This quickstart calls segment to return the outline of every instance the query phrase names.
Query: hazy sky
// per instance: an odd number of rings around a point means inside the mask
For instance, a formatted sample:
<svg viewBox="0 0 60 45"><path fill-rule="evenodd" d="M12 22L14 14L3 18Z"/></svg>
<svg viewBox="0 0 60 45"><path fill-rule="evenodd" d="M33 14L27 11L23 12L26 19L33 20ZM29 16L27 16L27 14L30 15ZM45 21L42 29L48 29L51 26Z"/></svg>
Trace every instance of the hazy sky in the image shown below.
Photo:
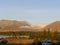
<svg viewBox="0 0 60 45"><path fill-rule="evenodd" d="M0 0L0 19L9 19L20 20L24 20L25 22L25 20L29 22L42 23L49 23L55 21L59 21L60 19L60 0Z"/></svg>

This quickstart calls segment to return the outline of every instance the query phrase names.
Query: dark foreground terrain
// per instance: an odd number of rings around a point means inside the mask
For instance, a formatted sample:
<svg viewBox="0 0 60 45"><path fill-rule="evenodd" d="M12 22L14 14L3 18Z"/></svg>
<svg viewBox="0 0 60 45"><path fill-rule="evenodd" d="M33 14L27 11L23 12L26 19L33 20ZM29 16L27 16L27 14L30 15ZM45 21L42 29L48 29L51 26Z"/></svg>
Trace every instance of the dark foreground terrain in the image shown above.
<svg viewBox="0 0 60 45"><path fill-rule="evenodd" d="M36 43L34 42L30 44L7 44L7 42L0 42L0 45L42 45L42 43L40 42ZM56 43L52 43L51 45L60 45L60 42Z"/></svg>

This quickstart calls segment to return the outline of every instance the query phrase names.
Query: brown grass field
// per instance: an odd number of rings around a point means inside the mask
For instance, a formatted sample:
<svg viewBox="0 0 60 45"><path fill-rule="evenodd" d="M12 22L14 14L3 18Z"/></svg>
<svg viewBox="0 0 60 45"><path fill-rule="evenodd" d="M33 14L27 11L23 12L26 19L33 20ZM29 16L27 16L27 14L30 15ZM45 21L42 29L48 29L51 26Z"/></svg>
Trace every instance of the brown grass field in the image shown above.
<svg viewBox="0 0 60 45"><path fill-rule="evenodd" d="M21 38L23 39L17 38L6 38L5 40L9 41L8 42L8 44L29 44L33 42L33 39L27 39ZM1 42L3 39L0 40Z"/></svg>

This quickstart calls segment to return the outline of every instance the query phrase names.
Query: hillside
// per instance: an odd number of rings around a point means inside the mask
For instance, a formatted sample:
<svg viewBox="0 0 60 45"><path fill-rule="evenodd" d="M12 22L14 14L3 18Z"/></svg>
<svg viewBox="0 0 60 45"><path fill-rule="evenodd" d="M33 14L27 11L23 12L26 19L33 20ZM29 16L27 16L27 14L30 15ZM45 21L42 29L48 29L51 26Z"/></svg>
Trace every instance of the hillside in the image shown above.
<svg viewBox="0 0 60 45"><path fill-rule="evenodd" d="M54 22L48 25L42 29L41 28L42 31L46 30L46 31L50 30L52 32L56 31L60 31L60 21L55 21L57 22Z"/></svg>
<svg viewBox="0 0 60 45"><path fill-rule="evenodd" d="M25 26L29 26L28 22L24 21L20 21L12 20L0 20L0 30L15 30L20 28L18 27Z"/></svg>
<svg viewBox="0 0 60 45"><path fill-rule="evenodd" d="M25 21L21 21L11 20L0 20L0 32L6 32L15 31L13 32L22 31L36 31L34 32L42 31L46 30L47 32L49 30L53 32L56 31L60 31L60 21L57 21L47 25L37 24L33 23L35 24L32 23L32 24ZM5 31L2 31L3 30Z"/></svg>
<svg viewBox="0 0 60 45"><path fill-rule="evenodd" d="M15 31L13 32L22 31L37 31L44 27L46 25L38 24L31 24L29 21L29 23L25 21L21 21L11 20L0 20L0 32L6 32Z"/></svg>

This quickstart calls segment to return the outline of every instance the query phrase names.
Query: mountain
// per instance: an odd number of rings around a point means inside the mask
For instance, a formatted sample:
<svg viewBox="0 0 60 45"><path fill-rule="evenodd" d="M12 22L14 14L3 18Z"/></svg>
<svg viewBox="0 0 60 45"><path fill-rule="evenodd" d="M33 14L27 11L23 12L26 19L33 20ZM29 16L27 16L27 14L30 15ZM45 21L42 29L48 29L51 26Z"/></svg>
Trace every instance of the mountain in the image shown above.
<svg viewBox="0 0 60 45"><path fill-rule="evenodd" d="M17 32L15 31L36 31L34 32L40 31L44 31L44 30L48 31L49 30L53 32L56 31L60 31L60 21L57 21L50 24L43 24L31 23L26 21L22 21L10 20L0 20L0 32L4 32L2 31L3 29L5 33L6 32L8 31L8 32L13 31Z"/></svg>
<svg viewBox="0 0 60 45"><path fill-rule="evenodd" d="M4 32L2 31L3 29L5 33L7 30L8 32L13 31L35 31L36 29L36 31L46 26L46 25L41 24L31 23L26 21L22 21L10 20L0 20L0 32Z"/></svg>
<svg viewBox="0 0 60 45"><path fill-rule="evenodd" d="M42 31L46 30L46 31L50 30L52 32L56 31L60 31L60 21L55 21L57 22L54 22L48 25L42 29L41 28Z"/></svg>
<svg viewBox="0 0 60 45"><path fill-rule="evenodd" d="M25 26L31 26L27 23L29 22L24 21L20 21L12 20L0 20L0 30L15 30L20 28L18 27Z"/></svg>

